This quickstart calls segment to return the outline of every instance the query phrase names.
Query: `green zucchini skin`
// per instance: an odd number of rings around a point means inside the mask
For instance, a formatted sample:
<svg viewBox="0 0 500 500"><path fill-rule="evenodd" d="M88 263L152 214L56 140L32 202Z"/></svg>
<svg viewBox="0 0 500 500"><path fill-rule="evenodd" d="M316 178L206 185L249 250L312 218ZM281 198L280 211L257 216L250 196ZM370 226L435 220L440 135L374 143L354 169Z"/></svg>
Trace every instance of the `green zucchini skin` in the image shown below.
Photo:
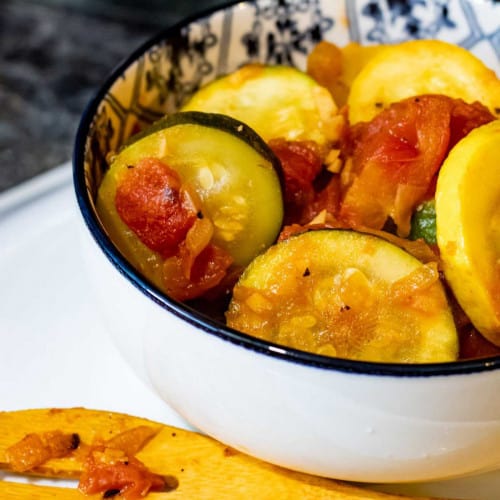
<svg viewBox="0 0 500 500"><path fill-rule="evenodd" d="M224 115L194 111L177 113L166 116L129 139L112 159L111 165L100 186L97 198L97 210L103 224L111 239L130 262L159 288L165 290L162 275L162 259L157 253L146 247L118 215L114 202L117 186L129 167L146 158L157 158L175 170L186 184L199 195L202 205L202 213L214 222L215 230L212 242L227 251L233 259L235 268L244 267L258 254L263 251L276 240L283 223L283 175L280 162L260 136L244 123ZM220 229L216 221L221 221Z"/></svg>
<svg viewBox="0 0 500 500"><path fill-rule="evenodd" d="M412 240L416 240L420 238L424 239L428 244L435 245L437 244L436 231L436 217L435 202L433 198L421 204L415 211L412 217L411 224L411 228L409 238Z"/></svg>
<svg viewBox="0 0 500 500"><path fill-rule="evenodd" d="M152 124L150 126L129 138L124 144L121 149L122 150L152 134L171 127L184 124L215 128L230 134L237 138L246 142L262 156L271 163L281 181L283 178L283 173L281 163L268 145L250 126L239 120L223 114L198 111L182 111L172 114L166 115Z"/></svg>

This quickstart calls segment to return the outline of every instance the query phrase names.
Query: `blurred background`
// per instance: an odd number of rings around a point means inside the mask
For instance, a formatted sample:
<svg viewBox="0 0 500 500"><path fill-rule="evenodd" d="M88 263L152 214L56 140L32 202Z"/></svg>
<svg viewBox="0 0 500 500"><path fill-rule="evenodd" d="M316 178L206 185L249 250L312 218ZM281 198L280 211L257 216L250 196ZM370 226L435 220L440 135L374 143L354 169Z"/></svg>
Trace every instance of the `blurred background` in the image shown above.
<svg viewBox="0 0 500 500"><path fill-rule="evenodd" d="M0 192L51 168L70 160L74 137L81 113L100 84L117 64L133 50L160 30L174 24L187 16L226 2L225 0L0 0Z"/></svg>

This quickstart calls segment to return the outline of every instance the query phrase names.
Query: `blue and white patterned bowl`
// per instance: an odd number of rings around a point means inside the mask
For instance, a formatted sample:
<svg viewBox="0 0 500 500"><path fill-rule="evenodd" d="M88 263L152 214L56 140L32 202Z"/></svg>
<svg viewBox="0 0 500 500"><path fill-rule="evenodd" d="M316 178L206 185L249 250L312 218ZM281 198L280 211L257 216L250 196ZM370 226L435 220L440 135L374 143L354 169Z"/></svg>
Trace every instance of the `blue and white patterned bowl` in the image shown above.
<svg viewBox="0 0 500 500"><path fill-rule="evenodd" d="M307 53L322 38L343 45L352 40L366 44L399 42L412 38L439 38L464 46L500 73L500 3L489 0L259 0L252 2L241 2L210 12L159 33L122 63L106 82L86 110L78 130L74 158L75 189L82 217L84 252L96 298L118 348L137 373L193 426L232 446L266 460L298 470L350 480L391 482L426 480L463 475L500 467L500 357L455 363L412 366L349 361L314 355L270 344L236 332L168 298L135 271L111 243L97 217L93 200L106 167L107 152L117 149L134 131L179 107L201 85L248 62L274 63L305 67Z"/></svg>

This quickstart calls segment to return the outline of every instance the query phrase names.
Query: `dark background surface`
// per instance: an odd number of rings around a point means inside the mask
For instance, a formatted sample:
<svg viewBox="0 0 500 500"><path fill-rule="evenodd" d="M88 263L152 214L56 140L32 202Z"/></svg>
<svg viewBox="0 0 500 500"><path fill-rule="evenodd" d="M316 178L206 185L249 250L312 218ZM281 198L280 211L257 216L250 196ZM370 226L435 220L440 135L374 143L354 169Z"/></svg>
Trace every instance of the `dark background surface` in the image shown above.
<svg viewBox="0 0 500 500"><path fill-rule="evenodd" d="M81 113L100 84L119 62L141 44L160 30L178 22L184 17L226 2L225 0L0 0L0 192L51 168L70 160L76 131Z"/></svg>

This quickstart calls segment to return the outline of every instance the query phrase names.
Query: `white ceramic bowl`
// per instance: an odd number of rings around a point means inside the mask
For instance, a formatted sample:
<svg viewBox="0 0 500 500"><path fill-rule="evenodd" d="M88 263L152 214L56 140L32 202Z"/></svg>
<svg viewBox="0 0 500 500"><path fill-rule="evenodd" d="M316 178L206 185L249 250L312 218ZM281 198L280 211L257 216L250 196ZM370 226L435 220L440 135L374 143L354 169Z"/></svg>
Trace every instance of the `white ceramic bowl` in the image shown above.
<svg viewBox="0 0 500 500"><path fill-rule="evenodd" d="M112 74L89 106L79 128L74 157L75 189L83 220L84 253L95 289L96 302L101 307L116 345L137 373L193 426L227 444L268 461L294 469L342 479L375 482L419 481L463 475L500 467L500 357L447 364L395 365L348 361L304 353L264 342L230 329L165 296L132 269L109 240L96 215L94 205L97 186L106 167L105 155L132 134L137 124L148 123L177 108L198 86L249 61L289 64L304 68L307 53L322 37L342 45L351 40L367 43L394 43L413 37L442 38L466 47L499 70L500 39L497 34L500 6L489 0L461 1L394 2L313 0L253 1L242 2L208 13L164 31L140 48Z"/></svg>

